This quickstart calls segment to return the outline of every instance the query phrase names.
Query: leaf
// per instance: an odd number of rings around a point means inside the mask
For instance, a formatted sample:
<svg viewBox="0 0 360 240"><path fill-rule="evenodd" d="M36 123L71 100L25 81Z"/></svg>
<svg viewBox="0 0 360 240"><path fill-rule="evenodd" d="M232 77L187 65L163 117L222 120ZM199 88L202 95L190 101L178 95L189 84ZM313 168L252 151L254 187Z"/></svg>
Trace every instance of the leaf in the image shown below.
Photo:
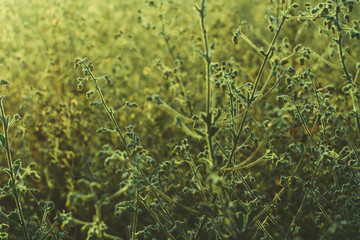
<svg viewBox="0 0 360 240"><path fill-rule="evenodd" d="M8 127L8 125L10 117L9 115L4 118L3 116L3 118L4 124L7 129Z"/></svg>
<svg viewBox="0 0 360 240"><path fill-rule="evenodd" d="M1 168L2 171L5 172L10 176L11 176L11 173L9 169L7 168Z"/></svg>
<svg viewBox="0 0 360 240"><path fill-rule="evenodd" d="M17 173L21 167L21 160L18 159L14 161L13 166L14 175L15 175L16 177Z"/></svg>
<svg viewBox="0 0 360 240"><path fill-rule="evenodd" d="M214 122L216 122L220 119L221 115L221 113L222 113L219 109L215 117L214 118Z"/></svg>
<svg viewBox="0 0 360 240"><path fill-rule="evenodd" d="M8 216L9 220L11 220L16 223L21 227L21 223L17 210L15 210L11 212Z"/></svg>
<svg viewBox="0 0 360 240"><path fill-rule="evenodd" d="M233 142L235 142L236 138L236 133L233 128L229 128L229 130L231 133L233 138Z"/></svg>
<svg viewBox="0 0 360 240"><path fill-rule="evenodd" d="M49 212L55 208L55 206L53 202L51 201L46 201L45 206L45 211Z"/></svg>
<svg viewBox="0 0 360 240"><path fill-rule="evenodd" d="M215 50L216 44L216 39L214 39L212 43L210 44L210 48L213 52Z"/></svg>
<svg viewBox="0 0 360 240"><path fill-rule="evenodd" d="M204 134L201 130L197 129L194 129L195 132L199 135L203 137L207 136L205 134L205 132Z"/></svg>
<svg viewBox="0 0 360 240"><path fill-rule="evenodd" d="M8 233L2 232L0 232L0 239L7 240L8 238Z"/></svg>
<svg viewBox="0 0 360 240"><path fill-rule="evenodd" d="M6 80L2 78L0 80L0 85L9 85L10 83Z"/></svg>
<svg viewBox="0 0 360 240"><path fill-rule="evenodd" d="M244 94L240 93L236 94L243 100L246 102L247 100Z"/></svg>
<svg viewBox="0 0 360 240"><path fill-rule="evenodd" d="M5 138L4 134L0 133L0 141L1 145L5 148L6 146L5 142Z"/></svg>

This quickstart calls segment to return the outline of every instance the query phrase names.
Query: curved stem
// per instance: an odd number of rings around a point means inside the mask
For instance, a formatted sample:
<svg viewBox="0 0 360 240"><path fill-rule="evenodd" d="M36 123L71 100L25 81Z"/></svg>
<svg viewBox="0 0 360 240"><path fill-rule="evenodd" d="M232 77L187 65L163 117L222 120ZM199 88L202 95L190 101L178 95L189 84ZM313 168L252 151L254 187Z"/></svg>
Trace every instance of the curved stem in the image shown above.
<svg viewBox="0 0 360 240"><path fill-rule="evenodd" d="M338 36L337 43L339 52L340 62L341 62L343 71L346 77L346 80L353 85L354 85L354 81L351 75L345 62L345 55L342 44L342 30L343 30L340 24L339 19L339 13L337 13L336 16L338 32ZM353 91L351 91L351 97L352 101L353 109L356 114L356 120L358 135L360 138L360 126L359 107L358 102L355 96L354 95Z"/></svg>
<svg viewBox="0 0 360 240"><path fill-rule="evenodd" d="M127 143L125 138L121 131L119 126L116 120L115 121L114 113L107 105L105 100L104 99L103 94L98 84L97 79L93 74L89 67L84 60L81 60L82 63L88 71L92 79L95 86L97 92L100 98L102 104L113 124L115 128L115 130L119 135L121 139L122 140L128 154L131 155L131 153L128 147L127 148Z"/></svg>
<svg viewBox="0 0 360 240"><path fill-rule="evenodd" d="M228 157L228 162L226 166L227 167L230 165L236 149L237 148L237 144L239 140L246 121L247 116L250 109L251 105L254 100L254 96L262 75L264 71L266 65L274 49L274 45L279 35L281 29L284 23L287 18L287 15L290 9L289 8L283 17L281 22L273 38L265 55L262 63L258 72L257 76L255 80L254 88L251 94L251 96L248 102L248 105L245 111L245 113L241 122L240 128L236 136L229 158Z"/></svg>
<svg viewBox="0 0 360 240"><path fill-rule="evenodd" d="M22 229L23 229L24 237L27 240L29 239L28 235L28 231L25 223L25 219L20 199L20 195L18 191L12 162L11 152L8 133L9 126L8 121L9 120L5 114L3 103L2 101L5 96L2 96L0 100L1 118L3 124L3 128L5 140L5 146L2 146L5 148L7 157L8 165L10 172L10 176L12 184L13 192L13 193L15 197L15 201Z"/></svg>
<svg viewBox="0 0 360 240"><path fill-rule="evenodd" d="M81 59L80 61L87 71L92 79L101 101L101 102L105 109L114 126L116 131L122 140L122 141L129 156L132 160L136 160L135 159L134 155L132 155L130 149L128 148L126 140L124 136L121 132L120 128L114 116L114 112L107 105L102 93L101 89L97 83L97 79L93 74L90 68L86 63L85 59ZM143 171L139 166L140 165L133 166L135 165L130 164L141 176L155 197L159 202L163 211L167 215L173 225L175 222L158 195L157 192L162 192L157 189L151 184ZM169 197L164 193L163 193L167 198L172 199Z"/></svg>

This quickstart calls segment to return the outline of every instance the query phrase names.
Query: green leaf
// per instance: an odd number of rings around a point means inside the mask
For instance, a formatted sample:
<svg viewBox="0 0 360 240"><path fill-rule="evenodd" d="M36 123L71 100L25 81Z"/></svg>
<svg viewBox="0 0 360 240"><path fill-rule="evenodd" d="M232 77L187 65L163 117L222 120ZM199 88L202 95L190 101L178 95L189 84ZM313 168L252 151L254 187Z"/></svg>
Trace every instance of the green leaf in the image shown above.
<svg viewBox="0 0 360 240"><path fill-rule="evenodd" d="M240 98L246 102L247 100L247 99L244 94L240 93L237 93L237 94Z"/></svg>
<svg viewBox="0 0 360 240"><path fill-rule="evenodd" d="M0 85L9 85L10 83L6 80L2 78L0 80Z"/></svg>
<svg viewBox="0 0 360 240"><path fill-rule="evenodd" d="M220 119L222 111L221 113L221 109L220 111L219 109L215 117L214 118L214 122L216 122Z"/></svg>
<svg viewBox="0 0 360 240"><path fill-rule="evenodd" d="M205 133L198 129L194 129L195 132L199 135L203 137L207 136L206 135Z"/></svg>
<svg viewBox="0 0 360 240"><path fill-rule="evenodd" d="M6 172L10 177L11 175L11 173L9 169L7 168L4 168L0 169L4 172Z"/></svg>
<svg viewBox="0 0 360 240"><path fill-rule="evenodd" d="M11 220L16 223L21 227L21 223L17 210L15 210L11 212L8 216L9 220Z"/></svg>
<svg viewBox="0 0 360 240"><path fill-rule="evenodd" d="M0 232L6 231L9 227L9 225L4 223L3 223L1 224L0 225Z"/></svg>
<svg viewBox="0 0 360 240"><path fill-rule="evenodd" d="M45 211L49 212L53 210L55 206L53 202L51 201L46 201L45 206Z"/></svg>
<svg viewBox="0 0 360 240"><path fill-rule="evenodd" d="M21 167L21 160L18 159L14 161L13 166L14 175L15 175L16 177L17 173Z"/></svg>
<svg viewBox="0 0 360 240"><path fill-rule="evenodd" d="M236 138L236 133L233 128L229 128L229 130L231 133L233 138L233 142L235 142Z"/></svg>
<svg viewBox="0 0 360 240"><path fill-rule="evenodd" d="M1 145L5 148L6 146L5 142L5 138L4 134L0 133L0 141Z"/></svg>
<svg viewBox="0 0 360 240"><path fill-rule="evenodd" d="M3 118L4 124L6 128L8 127L8 123L9 123L10 116L9 115L4 118L3 116Z"/></svg>
<svg viewBox="0 0 360 240"><path fill-rule="evenodd" d="M7 240L8 238L8 233L2 232L0 232L0 239L3 240Z"/></svg>

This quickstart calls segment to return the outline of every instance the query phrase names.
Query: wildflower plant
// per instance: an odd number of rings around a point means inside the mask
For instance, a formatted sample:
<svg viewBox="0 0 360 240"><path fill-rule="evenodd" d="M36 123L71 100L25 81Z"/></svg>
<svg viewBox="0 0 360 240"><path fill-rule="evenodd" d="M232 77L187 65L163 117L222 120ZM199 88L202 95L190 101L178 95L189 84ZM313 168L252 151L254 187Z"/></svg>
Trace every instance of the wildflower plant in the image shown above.
<svg viewBox="0 0 360 240"><path fill-rule="evenodd" d="M3 129L3 133L0 134L0 143L5 152L8 166L7 168L1 168L2 174L7 175L8 179L7 185L1 186L0 191L1 195L1 199L13 199L15 203L15 209L10 212L8 208L11 204L6 206L6 209L1 206L0 213L2 218L6 219L6 223L1 223L1 228L0 233L1 239L8 239L9 235L9 231L11 237L15 236L16 229L19 228L23 231L23 239L30 239L30 235L34 239L45 239L50 236L54 239L63 239L66 237L66 233L59 232L56 223L51 224L48 218L48 214L54 209L54 204L50 201L37 200L36 196L36 189L31 187L31 182L40 182L41 178L36 170L36 164L32 163L28 167L24 168L20 159L13 161L9 130L11 126L21 119L20 115L17 112L11 119L10 116L5 114L5 110L3 102L4 96L0 96L0 104L1 118ZM24 199L30 199L35 203L32 210L32 216L25 216L24 203ZM6 85L10 84L7 80L1 79L0 85ZM40 211L41 220L38 217L38 212Z"/></svg>
<svg viewBox="0 0 360 240"><path fill-rule="evenodd" d="M12 76L10 88L7 80L1 79L2 93L6 93L7 116L2 97L0 103L3 128L0 134L2 176L0 180L0 239L357 239L359 231L359 137L360 133L358 80L359 76L360 2L347 0L298 1L294 0L264 1L221 1L201 0L65 1L53 3L41 0L37 3L1 2L0 25L6 30L2 36L4 58L0 58L0 68L4 75ZM24 26L7 24L20 21Z"/></svg>

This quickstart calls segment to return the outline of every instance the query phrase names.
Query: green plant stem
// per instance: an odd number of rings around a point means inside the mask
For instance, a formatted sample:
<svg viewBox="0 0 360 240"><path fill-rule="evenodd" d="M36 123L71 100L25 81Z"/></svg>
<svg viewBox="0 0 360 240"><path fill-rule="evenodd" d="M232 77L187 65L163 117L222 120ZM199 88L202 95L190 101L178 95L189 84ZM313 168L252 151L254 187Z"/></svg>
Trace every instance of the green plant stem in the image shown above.
<svg viewBox="0 0 360 240"><path fill-rule="evenodd" d="M348 141L351 146L358 161L360 164L360 157L355 146L351 140L351 139L341 119L340 118L340 117L337 112L333 111L335 112L333 112L341 126L346 137Z"/></svg>
<svg viewBox="0 0 360 240"><path fill-rule="evenodd" d="M170 44L170 37L165 32L165 24L163 14L164 13L160 12L159 16L161 23L161 30L160 35L162 35L166 44L168 51L174 63L177 59L177 58L174 53L174 51ZM179 75L177 71L175 74L175 76L176 80L179 84L183 93L184 93L184 97L186 98L186 102L189 109L190 116L192 116L193 112L191 104L190 98L186 90L183 82L181 77ZM163 5L163 1L160 2L160 6L159 8L161 9Z"/></svg>
<svg viewBox="0 0 360 240"><path fill-rule="evenodd" d="M74 218L72 216L71 220L75 223L81 225L90 225L92 226L96 224L93 222L88 222ZM122 240L122 238L116 236L103 232L102 234L104 238L108 239L117 240Z"/></svg>
<svg viewBox="0 0 360 240"><path fill-rule="evenodd" d="M176 239L167 229L160 221L155 214L148 205L145 200L145 199L140 196L140 200L143 205L147 210L156 222L157 224L163 228L170 238L174 240Z"/></svg>
<svg viewBox="0 0 360 240"><path fill-rule="evenodd" d="M47 238L51 233L55 226L57 226L57 224L55 221L50 227L46 234L39 240L43 240ZM57 239L56 235L52 235L53 238L54 236L56 240Z"/></svg>
<svg viewBox="0 0 360 240"><path fill-rule="evenodd" d="M288 237L289 233L290 235L291 228L295 223L297 217L301 211L307 197L310 192L315 181L315 179L317 175L319 168L320 170L321 162L321 156L320 156L316 164L317 164L315 170L314 174L313 175L311 180L310 185L306 191L306 192L298 209L289 226L286 236Z"/></svg>
<svg viewBox="0 0 360 240"><path fill-rule="evenodd" d="M233 189L234 188L229 187L228 188L230 191L235 197L238 201L241 207L245 209L245 211L249 214L251 213L250 209L247 207ZM270 234L265 227L259 220L257 216L255 218L254 216L254 221L256 221L256 223L261 230L271 239L272 239L271 235Z"/></svg>
<svg viewBox="0 0 360 240"><path fill-rule="evenodd" d="M313 143L318 147L320 147L319 143L316 142L309 130L303 118L299 109L299 107L296 103L293 98L287 95L281 95L284 97L288 98L294 105L296 109L300 119L303 126L303 127Z"/></svg>
<svg viewBox="0 0 360 240"><path fill-rule="evenodd" d="M113 124L115 127L116 132L118 133L121 138L129 157L133 159L134 157L131 153L130 149L128 148L126 140L121 132L120 128L115 118L113 113L107 105L103 96L101 89L98 84L97 81L91 70L84 60L81 60L81 62L85 67L92 79L99 96L104 107ZM142 169L137 165L135 168L140 174L148 186L155 197L159 202L164 212L168 217L171 221L172 224L176 224L171 215L165 207L158 194L157 195L157 191L159 191L164 195L170 199L165 193L163 193L159 190L158 190L150 183Z"/></svg>
<svg viewBox="0 0 360 240"><path fill-rule="evenodd" d="M208 217L207 215L203 215L202 220L201 218L201 223L199 227L195 236L195 239L198 239L204 225ZM213 197L211 204L214 204L217 198L217 197L216 193ZM214 224L216 228L216 224L214 222Z"/></svg>
<svg viewBox="0 0 360 240"><path fill-rule="evenodd" d="M321 165L321 156L320 156L316 164L316 168L311 180L310 186L308 188L296 213L289 227L287 233L287 237L290 232L291 228L295 223L297 217L301 211L304 203L314 184L316 177ZM304 128L314 144L320 149L320 145L317 143L315 141L308 129L296 103L292 98L288 97L293 103L295 106L300 118ZM320 115L322 115L322 106L319 99L317 92L311 73L310 72L310 77L314 90L316 96L320 111ZM321 122L323 129L323 139L325 143L326 141L326 137L325 126L323 120L321 120Z"/></svg>
<svg viewBox="0 0 360 240"><path fill-rule="evenodd" d="M18 191L14 173L13 168L12 162L11 151L8 133L9 123L8 125L8 120L5 114L3 103L2 101L5 96L2 96L0 100L1 116L2 121L5 140L5 146L8 165L10 172L11 181L13 185L13 193L15 197L15 201L19 217L24 235L25 240L29 239L27 227L25 222L25 218L23 212L21 203L20 199L20 195Z"/></svg>
<svg viewBox="0 0 360 240"><path fill-rule="evenodd" d="M252 103L254 100L254 96L263 73L266 65L274 49L274 45L278 37L282 27L284 23L287 18L287 15L290 9L290 7L286 12L284 16L283 15L282 20L272 40L264 57L264 59L261 65L256 78L255 81L254 88L252 92L244 115L242 119L241 124L235 139L230 155L228 159L228 162L226 166L227 167L232 163L232 159L234 156L235 151L237 147L237 144L240 138L243 129L245 125L246 119Z"/></svg>
<svg viewBox="0 0 360 240"><path fill-rule="evenodd" d="M272 78L275 74L277 69L276 68L276 64L274 63L271 64L271 69L269 74L268 75L268 76L265 81L260 91L261 95L264 92L268 84Z"/></svg>
<svg viewBox="0 0 360 240"><path fill-rule="evenodd" d="M138 220L138 214L139 200L139 196L138 185L139 185L137 182L136 187L136 203L135 214L134 212L132 216L131 229L131 239L134 240L136 239L136 228Z"/></svg>
<svg viewBox="0 0 360 240"><path fill-rule="evenodd" d="M228 156L228 161L226 166L225 168L232 164L232 159L236 150L238 141L239 141L241 134L245 124L246 119L252 103L254 100L254 96L267 62L270 58L274 49L274 45L278 37L282 27L284 23L291 8L289 8L283 16L279 26L277 29L275 34L269 46L267 51L264 56L264 59L261 65L256 78L255 81L254 88L249 99L247 108L246 109L242 120L241 123L240 129L239 129L229 157ZM247 189L251 194L254 199L256 197L255 196L252 192L250 187L246 184L245 180L241 174L238 170L238 175L245 185ZM285 237L287 238L286 234L282 229L270 215L265 211L268 216Z"/></svg>
<svg viewBox="0 0 360 240"><path fill-rule="evenodd" d="M207 117L209 117L211 105L211 95L212 95L210 79L210 69L211 57L209 51L208 40L207 31L205 25L205 4L206 0L202 0L201 7L201 8L196 7L196 8L200 15L200 23L204 45L204 50L206 51L202 54L205 60L206 84L206 113Z"/></svg>
<svg viewBox="0 0 360 240"><path fill-rule="evenodd" d="M95 88L100 98L102 104L112 122L115 128L115 130L119 135L122 141L129 156L131 156L131 153L127 145L126 139L124 137L116 120L115 121L114 113L107 105L105 100L104 99L102 92L98 84L97 79L93 74L89 67L84 60L81 60L83 65L85 66L88 71L95 86Z"/></svg>
<svg viewBox="0 0 360 240"><path fill-rule="evenodd" d="M213 109L215 99L213 95L214 95L214 87L211 83L210 71L211 57L212 59L209 49L208 38L207 31L205 25L205 6L206 0L202 0L201 4L201 8L195 5L196 10L199 12L200 18L200 24L204 46L205 52L201 54L204 58L205 63L206 85L206 121L205 121L207 128L207 143L210 154L211 162L214 162L214 153L211 128L213 120L213 116L210 112L210 109Z"/></svg>
<svg viewBox="0 0 360 240"><path fill-rule="evenodd" d="M354 82L352 77L345 62L345 56L343 48L342 38L342 28L339 21L339 13L336 13L336 19L338 34L337 44L338 46L340 61L341 62L343 71L346 77L347 81L353 85L352 87L354 87ZM358 138L360 138L360 119L359 112L360 114L359 108L359 104L356 98L354 97L353 90L351 90L351 97L352 101L353 109L356 114L356 121L358 134Z"/></svg>
<svg viewBox="0 0 360 240"><path fill-rule="evenodd" d="M311 72L309 77L311 81L314 91L317 101L319 108L320 114L321 115L317 117L321 119L320 120L322 127L323 141L326 142L327 142L326 129L325 122L324 124L324 119L320 117L324 114L323 109L323 107L320 101L320 99L318 95L318 91L315 85ZM314 128L313 129L314 131Z"/></svg>
<svg viewBox="0 0 360 240"><path fill-rule="evenodd" d="M57 224L56 222L53 224L50 223L48 216L46 216L46 222L47 224L50 228L47 233L46 236L50 235L49 234L53 233L52 234L52 236L55 240L59 239L58 238L54 232L52 233L53 232L52 231ZM46 210L43 208L42 208L40 203L31 191L26 192L30 195L30 196L35 202L39 208L42 212L46 213ZM44 237L41 239L45 239L45 237Z"/></svg>

